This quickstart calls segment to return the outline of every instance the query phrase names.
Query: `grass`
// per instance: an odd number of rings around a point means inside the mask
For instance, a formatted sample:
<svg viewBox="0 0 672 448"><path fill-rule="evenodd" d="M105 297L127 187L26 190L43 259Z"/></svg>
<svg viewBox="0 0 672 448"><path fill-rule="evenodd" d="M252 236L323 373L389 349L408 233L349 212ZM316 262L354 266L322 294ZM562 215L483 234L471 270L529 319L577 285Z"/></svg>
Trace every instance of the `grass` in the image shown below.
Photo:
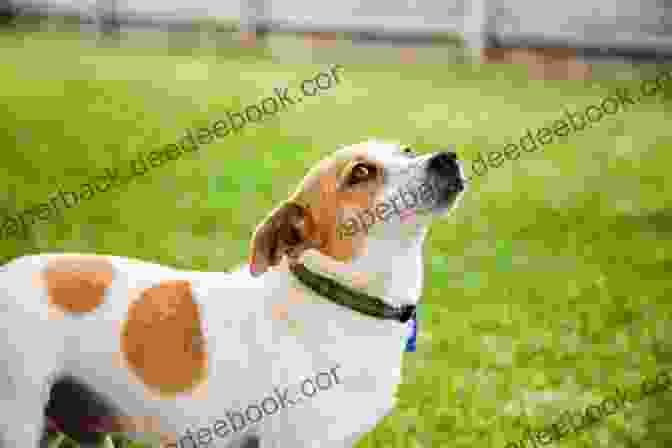
<svg viewBox="0 0 672 448"><path fill-rule="evenodd" d="M541 427L554 421L565 409L580 409L611 394L617 386L637 384L643 377L672 366L669 323L672 309L667 292L672 255L672 207L668 181L672 150L672 85L668 91L532 154L527 154L475 180L458 214L432 228L426 251L427 274L417 352L406 355L398 409L358 444L358 448L395 447L500 447L521 439L524 426ZM616 87L636 88L637 80L533 81L518 67L423 63L352 63L336 60L345 67L343 84L257 125L204 147L197 155L181 159L65 213L58 222L37 225L27 240L0 241L0 252L7 259L27 253L50 251L95 252L130 256L190 269L219 270L245 262L250 234L267 212L287 196L307 169L337 146L376 137L412 142L423 152L455 144L464 159L495 149L560 116L564 106L574 110L595 104ZM45 199L58 185L73 186L108 167L125 165L136 154L177 140L185 128L210 125L228 110L234 111L272 94L274 87L293 86L327 68L321 65L273 60L263 51L225 49L216 54L195 50L171 54L144 48L96 48L67 33L19 33L0 35L0 51L3 56L0 146L0 209L12 213ZM658 395L557 444L564 447L660 447L672 442L672 393ZM224 202L210 198L212 178L231 188ZM651 76L657 68L637 70L619 66L618 73L637 79Z"/></svg>

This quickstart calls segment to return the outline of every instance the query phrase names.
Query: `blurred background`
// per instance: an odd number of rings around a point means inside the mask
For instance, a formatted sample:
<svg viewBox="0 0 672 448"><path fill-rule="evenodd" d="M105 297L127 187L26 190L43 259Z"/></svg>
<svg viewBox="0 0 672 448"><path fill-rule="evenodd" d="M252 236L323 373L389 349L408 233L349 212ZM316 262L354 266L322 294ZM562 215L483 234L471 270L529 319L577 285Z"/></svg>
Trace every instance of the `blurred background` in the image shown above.
<svg viewBox="0 0 672 448"><path fill-rule="evenodd" d="M413 0L313 2L302 0L181 1L125 0L0 0L0 219L44 201L59 188L74 188L111 166L126 170L130 159L182 138L185 129L207 126L287 86L297 92L301 82L341 64L343 81L333 88L178 159L35 226L19 239L0 239L2 262L24 254L44 252L90 252L127 256L188 269L222 271L246 262L249 240L257 223L293 190L308 168L340 146L374 137L410 143L422 154L455 145L470 174L470 159L518 141L528 128L535 129L562 117L564 110L581 111L623 87L636 93L640 82L672 67L672 4L667 0L568 0L561 2L522 0ZM672 211L669 170L672 160L672 82L660 92L537 151L475 178L458 212L433 226L426 247L426 279L416 353L406 353L397 409L359 443L357 447L503 447L510 441L520 441L525 426L540 428L554 422L564 410L580 410L672 366L670 275L672 268ZM655 395L555 444L566 448L672 447L672 392ZM53 430L48 436L53 447L75 446Z"/></svg>

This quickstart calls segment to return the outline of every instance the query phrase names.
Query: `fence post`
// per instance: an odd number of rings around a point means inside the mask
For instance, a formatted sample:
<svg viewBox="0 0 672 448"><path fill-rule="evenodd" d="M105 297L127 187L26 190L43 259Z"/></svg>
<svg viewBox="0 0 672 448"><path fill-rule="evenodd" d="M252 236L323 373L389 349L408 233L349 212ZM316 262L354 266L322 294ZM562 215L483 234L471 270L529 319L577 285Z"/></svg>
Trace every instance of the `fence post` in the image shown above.
<svg viewBox="0 0 672 448"><path fill-rule="evenodd" d="M240 26L241 40L246 43L254 43L261 32L266 30L266 0L240 0Z"/></svg>
<svg viewBox="0 0 672 448"><path fill-rule="evenodd" d="M0 26L7 26L11 25L16 15L16 11L10 0L0 0Z"/></svg>
<svg viewBox="0 0 672 448"><path fill-rule="evenodd" d="M486 44L486 37L488 22L488 15L490 3L488 0L463 0L467 3L469 10L465 17L465 21L463 31L463 35L466 46L472 56L479 57Z"/></svg>

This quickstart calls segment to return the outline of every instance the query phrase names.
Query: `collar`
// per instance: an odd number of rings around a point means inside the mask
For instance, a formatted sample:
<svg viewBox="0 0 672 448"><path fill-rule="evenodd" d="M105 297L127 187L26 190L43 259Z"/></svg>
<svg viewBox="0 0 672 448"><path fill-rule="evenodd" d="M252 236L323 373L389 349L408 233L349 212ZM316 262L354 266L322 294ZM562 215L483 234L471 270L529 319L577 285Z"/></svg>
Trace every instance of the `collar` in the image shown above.
<svg viewBox="0 0 672 448"><path fill-rule="evenodd" d="M403 323L415 317L416 306L407 304L399 307L395 307L388 304L379 298L372 296L340 284L334 280L310 271L302 263L290 264L290 270L297 279L306 286L318 294L339 305L346 307L363 314L381 319L391 319Z"/></svg>

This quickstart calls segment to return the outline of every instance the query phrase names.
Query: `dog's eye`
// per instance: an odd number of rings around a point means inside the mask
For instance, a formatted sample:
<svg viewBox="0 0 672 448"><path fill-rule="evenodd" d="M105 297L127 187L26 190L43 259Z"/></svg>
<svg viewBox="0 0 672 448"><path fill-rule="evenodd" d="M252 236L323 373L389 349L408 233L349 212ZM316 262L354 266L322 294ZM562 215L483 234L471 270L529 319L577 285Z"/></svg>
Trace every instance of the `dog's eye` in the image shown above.
<svg viewBox="0 0 672 448"><path fill-rule="evenodd" d="M374 178L376 174L376 169L374 166L363 164L357 164L352 170L349 179L349 184L352 185L365 181L369 180Z"/></svg>

